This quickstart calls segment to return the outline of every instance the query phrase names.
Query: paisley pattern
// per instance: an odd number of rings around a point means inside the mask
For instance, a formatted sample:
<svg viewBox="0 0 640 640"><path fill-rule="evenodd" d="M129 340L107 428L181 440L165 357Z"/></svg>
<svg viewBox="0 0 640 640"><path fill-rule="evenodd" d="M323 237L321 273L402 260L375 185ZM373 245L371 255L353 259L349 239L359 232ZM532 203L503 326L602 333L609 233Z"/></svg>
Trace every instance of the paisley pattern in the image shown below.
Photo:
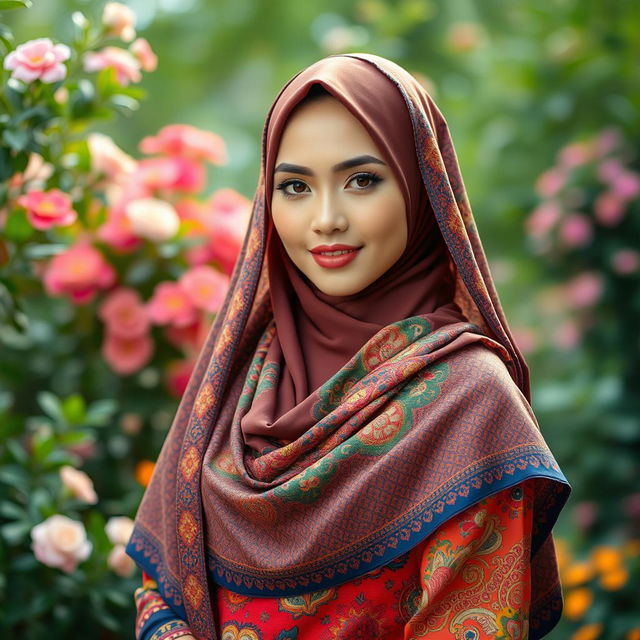
<svg viewBox="0 0 640 640"><path fill-rule="evenodd" d="M422 543L384 566L336 587L282 598L265 598L245 596L221 587L217 588L216 602L222 640L239 640L316 638L320 640L346 639L415 640L428 637L432 640L523 640L528 637L530 586L529 561L533 506L533 484L529 482L502 491L487 498L450 520ZM147 581L145 594L160 596ZM139 604L138 618L146 616L143 607ZM148 636L137 634L138 640L147 640Z"/></svg>

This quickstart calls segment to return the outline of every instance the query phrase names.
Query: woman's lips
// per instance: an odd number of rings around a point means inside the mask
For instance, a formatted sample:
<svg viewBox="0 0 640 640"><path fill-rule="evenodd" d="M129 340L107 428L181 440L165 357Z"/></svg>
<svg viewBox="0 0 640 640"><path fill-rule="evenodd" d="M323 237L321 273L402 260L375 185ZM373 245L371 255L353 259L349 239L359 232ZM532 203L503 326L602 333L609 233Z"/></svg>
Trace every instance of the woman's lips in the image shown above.
<svg viewBox="0 0 640 640"><path fill-rule="evenodd" d="M325 268L340 268L350 263L355 258L362 247L352 247L345 245L335 245L331 247L320 246L311 250L311 254L317 264Z"/></svg>

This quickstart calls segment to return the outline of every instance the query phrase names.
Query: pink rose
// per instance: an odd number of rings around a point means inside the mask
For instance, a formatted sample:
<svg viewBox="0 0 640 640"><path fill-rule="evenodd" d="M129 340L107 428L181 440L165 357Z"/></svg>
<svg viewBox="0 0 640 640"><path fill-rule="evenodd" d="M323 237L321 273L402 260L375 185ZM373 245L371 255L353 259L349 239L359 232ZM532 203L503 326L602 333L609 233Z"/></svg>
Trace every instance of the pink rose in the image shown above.
<svg viewBox="0 0 640 640"><path fill-rule="evenodd" d="M105 526L105 531L111 543L115 545L119 544L126 545L133 531L134 526L134 522L131 518L124 516L116 516L114 517L110 517Z"/></svg>
<svg viewBox="0 0 640 640"><path fill-rule="evenodd" d="M126 87L131 82L139 82L141 78L140 64L136 58L129 52L123 49L116 47L108 46L100 51L94 52L87 52L84 56L84 70L88 72L95 72L100 71L106 68L111 68L115 69L117 82Z"/></svg>
<svg viewBox="0 0 640 640"><path fill-rule="evenodd" d="M110 246L120 252L129 252L138 248L141 243L140 238L134 234L132 224L122 209L109 209L106 222L101 225L97 232L97 237Z"/></svg>
<svg viewBox="0 0 640 640"><path fill-rule="evenodd" d="M624 172L624 168L620 162L614 158L610 158L603 161L598 165L597 174L600 180L607 183L611 183L617 179L619 175Z"/></svg>
<svg viewBox="0 0 640 640"><path fill-rule="evenodd" d="M159 325L170 324L180 327L185 327L195 323L198 317L198 312L190 297L178 282L162 282L156 286L152 297L149 301L147 307L150 318L154 323Z"/></svg>
<svg viewBox="0 0 640 640"><path fill-rule="evenodd" d="M97 290L109 288L115 281L116 277L115 271L105 260L100 252L92 246L83 243L76 245L53 257L45 271L44 278L44 285L47 292L51 295L68 295L75 304L82 304L88 302L93 298Z"/></svg>
<svg viewBox="0 0 640 640"><path fill-rule="evenodd" d="M205 185L206 175L205 168L199 163L193 160L177 156L157 157L145 159L139 162L138 169L135 178L139 180L146 189L153 191L159 190L182 191L189 193L196 193L202 190Z"/></svg>
<svg viewBox="0 0 640 640"><path fill-rule="evenodd" d="M63 44L55 44L48 38L31 40L17 47L15 51L10 52L4 59L4 68L12 71L11 77L22 81L28 84L38 79L45 83L54 83L64 79L67 73L67 67L62 63L70 57L70 48Z"/></svg>
<svg viewBox="0 0 640 640"><path fill-rule="evenodd" d="M567 174L565 168L553 168L545 171L537 179L535 187L538 195L544 198L549 198L555 196L565 185L567 181Z"/></svg>
<svg viewBox="0 0 640 640"><path fill-rule="evenodd" d="M188 295L195 307L211 312L216 312L220 309L229 285L229 277L210 266L202 265L191 269L182 275L179 282L183 289Z"/></svg>
<svg viewBox="0 0 640 640"><path fill-rule="evenodd" d="M580 331L576 323L572 320L569 319L562 322L554 331L552 335L553 342L556 346L564 351L570 351L576 347L580 340Z"/></svg>
<svg viewBox="0 0 640 640"><path fill-rule="evenodd" d="M68 226L76 221L77 215L72 206L72 202L70 197L58 189L53 189L46 191L32 190L17 199L18 204L26 209L29 222L37 229L44 230L57 226Z"/></svg>
<svg viewBox="0 0 640 640"><path fill-rule="evenodd" d="M177 361L170 363L167 369L166 385L168 390L171 395L180 399L186 390L189 380L194 368L195 364L194 360L187 360Z"/></svg>
<svg viewBox="0 0 640 640"><path fill-rule="evenodd" d="M142 369L150 360L154 351L154 344L149 334L144 334L132 337L123 337L113 333L107 332L105 336L101 351L103 357L112 370L119 375L130 375Z"/></svg>
<svg viewBox="0 0 640 640"><path fill-rule="evenodd" d="M117 575L121 577L129 577L134 573L136 566L134 560L125 552L125 546L121 544L117 544L112 549L107 558L107 563L110 569Z"/></svg>
<svg viewBox="0 0 640 640"><path fill-rule="evenodd" d="M45 565L58 568L68 573L74 571L78 564L87 559L91 552L92 548L91 542L87 540L86 532L82 523L61 515L54 515L31 529L32 547L36 558Z"/></svg>
<svg viewBox="0 0 640 640"><path fill-rule="evenodd" d="M60 477L64 486L77 498L89 504L96 504L98 500L92 480L85 472L76 469L68 465L64 465L59 471Z"/></svg>
<svg viewBox="0 0 640 640"><path fill-rule="evenodd" d="M132 54L137 58L144 72L152 72L156 70L157 66L157 56L153 51L148 41L144 38L137 38L131 45L129 49Z"/></svg>
<svg viewBox="0 0 640 640"><path fill-rule="evenodd" d="M578 213L573 213L566 216L560 225L559 230L559 237L564 246L571 248L583 247L591 241L593 235L592 222L585 216Z"/></svg>
<svg viewBox="0 0 640 640"><path fill-rule="evenodd" d="M213 132L202 130L187 124L171 124L162 128L157 135L143 138L139 145L142 152L148 154L162 154L182 157L197 161L208 161L216 165L222 165L227 161L226 146L222 138Z"/></svg>
<svg viewBox="0 0 640 640"><path fill-rule="evenodd" d="M110 137L99 133L90 133L87 138L87 143L91 159L92 170L99 174L104 174L107 178L112 180L116 179L124 174L130 174L135 171L137 164L135 160L116 145Z"/></svg>
<svg viewBox="0 0 640 640"><path fill-rule="evenodd" d="M625 170L615 177L612 184L612 190L621 200L634 200L640 193L640 177L638 174Z"/></svg>
<svg viewBox="0 0 640 640"><path fill-rule="evenodd" d="M563 167L572 168L583 165L592 160L595 153L595 149L593 143L587 142L577 142L568 145L561 149L558 155L559 162Z"/></svg>
<svg viewBox="0 0 640 640"><path fill-rule="evenodd" d="M602 277L599 273L592 271L586 271L571 279L565 286L565 291L567 298L572 305L577 308L585 308L593 306L599 299L602 293L603 287L603 281Z"/></svg>
<svg viewBox="0 0 640 640"><path fill-rule="evenodd" d="M622 249L615 252L612 258L612 266L615 272L621 275L627 275L636 272L640 266L640 251L633 249Z"/></svg>
<svg viewBox="0 0 640 640"><path fill-rule="evenodd" d="M600 194L596 199L594 203L594 213L597 220L604 226L614 226L620 222L624 218L625 212L625 202L619 198L617 194L611 191L607 191Z"/></svg>
<svg viewBox="0 0 640 640"><path fill-rule="evenodd" d="M118 2L108 2L104 8L102 16L102 23L106 28L108 34L119 38L126 42L130 42L134 39L136 34L135 29L136 16L132 9Z"/></svg>
<svg viewBox="0 0 640 640"><path fill-rule="evenodd" d="M534 237L539 237L547 235L560 218L561 214L561 207L556 201L548 201L538 205L525 221L525 227L528 234Z"/></svg>
<svg viewBox="0 0 640 640"><path fill-rule="evenodd" d="M122 338L135 338L148 332L150 321L145 307L136 290L125 288L120 288L110 293L104 300L100 306L98 314L106 325L108 332Z"/></svg>
<svg viewBox="0 0 640 640"><path fill-rule="evenodd" d="M154 198L142 198L129 202L125 207L125 214L130 221L133 232L137 235L155 242L162 242L173 238L179 230L180 220L173 206L168 202Z"/></svg>

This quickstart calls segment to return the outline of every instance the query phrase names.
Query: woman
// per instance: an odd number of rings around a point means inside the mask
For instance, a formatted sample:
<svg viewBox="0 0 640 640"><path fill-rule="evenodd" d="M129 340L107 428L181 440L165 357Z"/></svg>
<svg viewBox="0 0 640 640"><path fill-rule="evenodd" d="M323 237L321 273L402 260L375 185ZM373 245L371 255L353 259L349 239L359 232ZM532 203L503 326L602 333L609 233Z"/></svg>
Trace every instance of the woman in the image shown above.
<svg viewBox="0 0 640 640"><path fill-rule="evenodd" d="M466 195L446 122L429 96L412 76L389 60L366 54L347 54L325 58L296 75L278 94L265 123L261 174L250 225L224 307L218 315L170 431L138 513L128 551L143 569L143 587L137 591L139 637L256 638L540 638L556 625L562 606L551 528L568 496L568 485L541 436L530 405L528 365L514 343L494 287Z"/></svg>

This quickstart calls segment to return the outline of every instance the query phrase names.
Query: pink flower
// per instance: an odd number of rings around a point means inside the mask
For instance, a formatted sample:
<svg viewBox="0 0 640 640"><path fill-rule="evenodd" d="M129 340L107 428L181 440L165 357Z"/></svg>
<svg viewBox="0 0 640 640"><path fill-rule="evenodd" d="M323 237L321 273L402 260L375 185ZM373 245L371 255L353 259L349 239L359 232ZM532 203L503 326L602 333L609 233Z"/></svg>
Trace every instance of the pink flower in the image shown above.
<svg viewBox="0 0 640 640"><path fill-rule="evenodd" d="M135 338L147 333L150 325L149 317L137 291L126 288L120 288L110 293L105 299L98 310L99 317L105 322L108 332L121 338Z"/></svg>
<svg viewBox="0 0 640 640"><path fill-rule="evenodd" d="M171 395L180 399L186 390L189 380L195 365L194 361L189 359L170 363L167 369L166 385Z"/></svg>
<svg viewBox="0 0 640 640"><path fill-rule="evenodd" d="M621 163L617 159L609 158L599 164L597 170L597 174L600 180L607 183L613 183L625 170Z"/></svg>
<svg viewBox="0 0 640 640"><path fill-rule="evenodd" d="M557 167L546 170L538 178L535 186L537 194L544 198L549 198L555 196L565 185L567 181L567 174L564 168Z"/></svg>
<svg viewBox="0 0 640 640"><path fill-rule="evenodd" d="M636 272L640 266L640 251L633 249L622 249L615 252L612 258L612 266L615 272L621 275L627 275Z"/></svg>
<svg viewBox="0 0 640 640"><path fill-rule="evenodd" d="M56 514L31 529L32 547L36 558L45 565L58 568L68 573L74 571L78 564L88 558L92 549L92 544L87 539L85 528L81 522L75 521L65 516Z"/></svg>
<svg viewBox="0 0 640 640"><path fill-rule="evenodd" d="M55 44L48 38L40 38L26 42L7 55L4 60L4 68L12 71L12 77L28 84L38 79L45 83L54 83L64 79L67 73L67 67L62 63L70 57L70 48L63 44Z"/></svg>
<svg viewBox="0 0 640 640"><path fill-rule="evenodd" d="M577 325L573 320L568 319L560 323L560 324L554 331L552 335L553 342L556 346L564 351L570 351L576 347L580 340L580 331Z"/></svg>
<svg viewBox="0 0 640 640"><path fill-rule="evenodd" d="M114 269L107 263L100 252L92 246L83 243L76 245L53 257L44 274L44 285L47 292L51 295L68 295L75 304L82 304L88 302L93 298L97 290L108 288L115 282L116 276Z"/></svg>
<svg viewBox="0 0 640 640"><path fill-rule="evenodd" d="M640 193L640 176L630 171L623 171L614 178L612 184L612 190L621 200L634 200Z"/></svg>
<svg viewBox="0 0 640 640"><path fill-rule="evenodd" d="M121 252L129 252L135 250L141 243L139 238L133 232L132 224L122 209L110 209L108 213L106 222L99 227L97 234L98 238L115 249Z"/></svg>
<svg viewBox="0 0 640 640"><path fill-rule="evenodd" d="M154 323L159 325L170 324L180 327L185 327L194 323L198 317L198 312L190 297L178 282L160 282L156 287L147 307L150 318Z"/></svg>
<svg viewBox="0 0 640 640"><path fill-rule="evenodd" d="M125 42L129 42L134 39L136 34L135 27L136 16L132 9L118 2L108 2L104 8L102 16L102 23L107 29L107 34L120 38Z"/></svg>
<svg viewBox="0 0 640 640"><path fill-rule="evenodd" d="M188 252L187 258L191 264L202 264L206 262L217 262L223 271L229 275L231 274L242 245L251 211L251 202L233 189L221 189L216 191L202 210L202 222L207 231L210 241L202 247L196 247Z"/></svg>
<svg viewBox="0 0 640 640"><path fill-rule="evenodd" d="M600 194L596 199L594 203L594 213L597 220L604 226L614 226L620 222L624 218L625 212L625 203L613 191L607 191Z"/></svg>
<svg viewBox="0 0 640 640"><path fill-rule="evenodd" d="M181 350L195 352L199 351L203 344L206 337L206 324L197 319L194 323L186 326L181 326L169 325L164 330L165 336L169 342Z"/></svg>
<svg viewBox="0 0 640 640"><path fill-rule="evenodd" d="M72 206L72 202L70 197L58 189L53 189L46 191L32 190L17 199L18 204L26 209L29 221L35 229L44 230L57 226L68 226L76 221L77 215Z"/></svg>
<svg viewBox="0 0 640 640"><path fill-rule="evenodd" d="M135 160L116 145L110 137L99 133L90 133L87 138L87 143L91 159L92 170L99 174L104 174L108 179L113 180L118 178L124 174L130 174L135 171L137 164Z"/></svg>
<svg viewBox="0 0 640 640"><path fill-rule="evenodd" d="M133 232L137 235L155 242L162 242L173 238L179 229L180 220L173 206L168 202L154 198L144 198L130 201L125 207L125 214L130 221Z"/></svg>
<svg viewBox="0 0 640 640"><path fill-rule="evenodd" d="M149 334L143 334L132 337L125 337L106 331L105 338L101 350L103 358L114 372L120 375L130 375L142 369L150 360L154 351L154 344Z"/></svg>
<svg viewBox="0 0 640 640"><path fill-rule="evenodd" d="M519 349L525 354L532 352L537 347L538 337L536 333L533 329L526 327L513 328L512 332L514 339Z"/></svg>
<svg viewBox="0 0 640 640"><path fill-rule="evenodd" d="M89 504L97 504L98 498L92 480L86 473L71 466L67 465L60 468L59 472L62 483L75 497Z"/></svg>
<svg viewBox="0 0 640 640"><path fill-rule="evenodd" d="M129 577L134 573L136 566L134 560L126 553L124 544L117 544L111 550L107 558L107 564L112 571L117 575L121 577Z"/></svg>
<svg viewBox="0 0 640 640"><path fill-rule="evenodd" d="M584 215L577 213L572 213L565 217L561 224L559 230L559 237L561 241L566 247L571 248L583 247L588 244L591 240L593 233L591 221Z"/></svg>
<svg viewBox="0 0 640 640"><path fill-rule="evenodd" d="M216 312L220 309L229 285L229 277L210 266L202 265L191 269L182 275L179 282L183 289L187 294L196 308L212 312Z"/></svg>
<svg viewBox="0 0 640 640"><path fill-rule="evenodd" d="M22 173L17 173L12 176L10 180L10 187L18 189L25 185L27 190L43 190L48 179L53 174L54 168L52 164L45 162L42 156L36 153L31 153L26 167Z"/></svg>
<svg viewBox="0 0 640 640"><path fill-rule="evenodd" d="M147 154L165 154L171 156L178 156L197 161L208 161L219 166L226 162L226 147L222 138L213 132L205 131L186 124L174 124L163 127L155 137L145 137L140 144L140 150Z"/></svg>
<svg viewBox="0 0 640 640"><path fill-rule="evenodd" d="M132 534L134 526L134 522L131 518L124 516L113 516L115 517L110 517L105 526L105 531L107 536L111 543L115 545L119 544L123 545L127 544Z"/></svg>
<svg viewBox="0 0 640 640"><path fill-rule="evenodd" d="M157 56L153 51L148 41L144 38L137 38L131 45L129 49L132 54L137 58L144 72L152 72L156 70L157 66Z"/></svg>
<svg viewBox="0 0 640 640"><path fill-rule="evenodd" d="M565 286L565 293L570 303L577 308L585 308L593 306L599 299L602 293L603 287L603 281L602 277L599 273L592 271L586 271L571 279Z"/></svg>
<svg viewBox="0 0 640 640"><path fill-rule="evenodd" d="M84 70L88 72L95 72L100 71L106 68L111 68L115 69L117 82L124 86L128 85L131 82L139 82L141 78L140 64L136 58L129 52L123 49L116 47L108 46L100 51L94 52L87 52L84 56Z"/></svg>
<svg viewBox="0 0 640 640"><path fill-rule="evenodd" d="M548 201L539 205L530 215L525 222L525 227L528 234L534 237L546 236L560 218L561 214L561 209L559 204L554 201Z"/></svg>
<svg viewBox="0 0 640 640"><path fill-rule="evenodd" d="M602 156L606 155L618 147L622 141L620 134L617 129L610 127L601 131L596 140L596 149L598 154Z"/></svg>
<svg viewBox="0 0 640 640"><path fill-rule="evenodd" d="M199 192L204 188L206 175L204 167L196 161L181 157L176 156L172 157L162 157L148 158L140 161L136 178L150 191L160 190L181 191L191 193Z"/></svg>
<svg viewBox="0 0 640 640"><path fill-rule="evenodd" d="M558 158L561 165L566 168L571 168L586 164L588 162L593 159L595 150L594 145L589 142L577 142L568 145L561 149L558 155Z"/></svg>

